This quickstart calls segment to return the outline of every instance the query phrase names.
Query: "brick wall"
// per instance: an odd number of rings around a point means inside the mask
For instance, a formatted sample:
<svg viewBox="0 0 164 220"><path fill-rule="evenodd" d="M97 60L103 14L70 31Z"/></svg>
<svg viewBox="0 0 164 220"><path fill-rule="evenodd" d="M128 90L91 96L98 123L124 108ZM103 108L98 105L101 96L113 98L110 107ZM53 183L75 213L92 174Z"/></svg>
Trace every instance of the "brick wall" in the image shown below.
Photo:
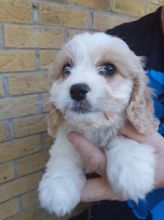
<svg viewBox="0 0 164 220"><path fill-rule="evenodd" d="M0 219L13 220L28 220L57 219L53 216L48 216L43 210L39 208L36 189L42 174L42 170L48 157L47 151L52 142L46 133L46 106L48 93L47 72L46 64L51 63L60 47L70 37L79 32L86 30L104 30L124 22L128 22L155 10L164 0L78 0L0 0Z"/></svg>

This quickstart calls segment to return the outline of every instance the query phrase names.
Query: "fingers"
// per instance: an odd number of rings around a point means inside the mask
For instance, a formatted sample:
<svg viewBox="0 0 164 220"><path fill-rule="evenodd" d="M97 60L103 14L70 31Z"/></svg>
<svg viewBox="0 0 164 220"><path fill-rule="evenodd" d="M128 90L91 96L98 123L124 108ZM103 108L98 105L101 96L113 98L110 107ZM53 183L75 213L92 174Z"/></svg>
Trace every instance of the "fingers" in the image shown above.
<svg viewBox="0 0 164 220"><path fill-rule="evenodd" d="M105 173L105 168L106 158L104 153L94 145L89 142L85 139L79 133L75 132L70 132L68 135L68 137L71 142L74 146L79 152L83 160L86 167L86 172L95 172L101 175Z"/></svg>
<svg viewBox="0 0 164 220"><path fill-rule="evenodd" d="M112 200L123 201L123 198L113 193L111 188L109 184L106 179L102 177L103 178L99 178L89 179L86 184L82 192L81 197L81 201L84 202L91 202L105 200Z"/></svg>
<svg viewBox="0 0 164 220"><path fill-rule="evenodd" d="M79 133L75 132L69 132L68 137L71 142L74 146L79 152L84 161L85 166L86 166L88 172L95 172L101 175L105 173L106 162L106 158L104 153L94 145L89 142L85 139ZM86 186L84 188L81 195L81 201L84 202L89 202L105 200L116 200L123 201L123 199L119 196L112 192L112 190L109 184L105 178L105 177L104 177L95 178L87 180Z"/></svg>

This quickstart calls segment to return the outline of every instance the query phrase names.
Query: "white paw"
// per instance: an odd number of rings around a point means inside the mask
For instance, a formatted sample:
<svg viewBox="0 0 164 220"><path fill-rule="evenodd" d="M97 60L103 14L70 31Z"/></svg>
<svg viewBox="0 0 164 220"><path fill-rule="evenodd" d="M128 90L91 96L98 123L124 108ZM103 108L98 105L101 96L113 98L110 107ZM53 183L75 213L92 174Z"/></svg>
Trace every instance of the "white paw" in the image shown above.
<svg viewBox="0 0 164 220"><path fill-rule="evenodd" d="M138 142L122 137L117 138L112 141L108 150L107 151L107 174L110 184L111 182L112 187L116 193L120 194L126 199L131 199L137 202L140 199L144 199L145 195L153 189L154 182L155 166L155 161L153 149L151 147L140 144Z"/></svg>
<svg viewBox="0 0 164 220"><path fill-rule="evenodd" d="M80 201L80 196L83 186L84 188L85 182L85 178L81 176L75 177L47 177L45 175L40 183L39 188L39 196L41 204L41 206L47 209L50 213L54 213L58 216L63 216L67 214L70 214L71 212Z"/></svg>

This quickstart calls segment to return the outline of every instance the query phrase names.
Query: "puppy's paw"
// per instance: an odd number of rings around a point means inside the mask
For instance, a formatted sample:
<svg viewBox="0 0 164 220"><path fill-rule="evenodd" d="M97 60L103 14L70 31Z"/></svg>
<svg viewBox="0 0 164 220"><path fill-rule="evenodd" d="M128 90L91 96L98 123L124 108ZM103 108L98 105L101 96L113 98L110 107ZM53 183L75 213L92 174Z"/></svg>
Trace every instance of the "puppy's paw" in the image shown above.
<svg viewBox="0 0 164 220"><path fill-rule="evenodd" d="M120 194L126 199L131 199L137 202L140 199L144 199L145 195L153 189L154 182L155 168L155 162L154 153L152 148L139 143L129 139L123 137L119 137L119 139L115 139L110 143L110 147L107 152L107 175L110 183L115 192Z"/></svg>
<svg viewBox="0 0 164 220"><path fill-rule="evenodd" d="M71 212L80 201L80 197L82 189L85 184L85 178L80 176L75 178L71 177L43 177L42 181L40 182L39 189L39 196L41 204L42 207L47 209L50 213L54 213L58 216L63 216L67 214L70 214Z"/></svg>

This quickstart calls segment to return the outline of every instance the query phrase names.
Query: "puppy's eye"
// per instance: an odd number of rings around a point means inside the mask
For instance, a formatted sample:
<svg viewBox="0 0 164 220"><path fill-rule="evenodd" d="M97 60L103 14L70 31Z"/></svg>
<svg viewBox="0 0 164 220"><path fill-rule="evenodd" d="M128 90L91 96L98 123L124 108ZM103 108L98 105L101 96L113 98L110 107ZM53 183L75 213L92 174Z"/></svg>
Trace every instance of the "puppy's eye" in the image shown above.
<svg viewBox="0 0 164 220"><path fill-rule="evenodd" d="M99 74L100 74L106 77L114 75L116 72L116 68L113 64L109 63L105 63L107 64L103 64L103 65L98 67Z"/></svg>
<svg viewBox="0 0 164 220"><path fill-rule="evenodd" d="M69 64L65 64L63 67L63 76L66 77L71 74L71 71L72 65L68 63Z"/></svg>

